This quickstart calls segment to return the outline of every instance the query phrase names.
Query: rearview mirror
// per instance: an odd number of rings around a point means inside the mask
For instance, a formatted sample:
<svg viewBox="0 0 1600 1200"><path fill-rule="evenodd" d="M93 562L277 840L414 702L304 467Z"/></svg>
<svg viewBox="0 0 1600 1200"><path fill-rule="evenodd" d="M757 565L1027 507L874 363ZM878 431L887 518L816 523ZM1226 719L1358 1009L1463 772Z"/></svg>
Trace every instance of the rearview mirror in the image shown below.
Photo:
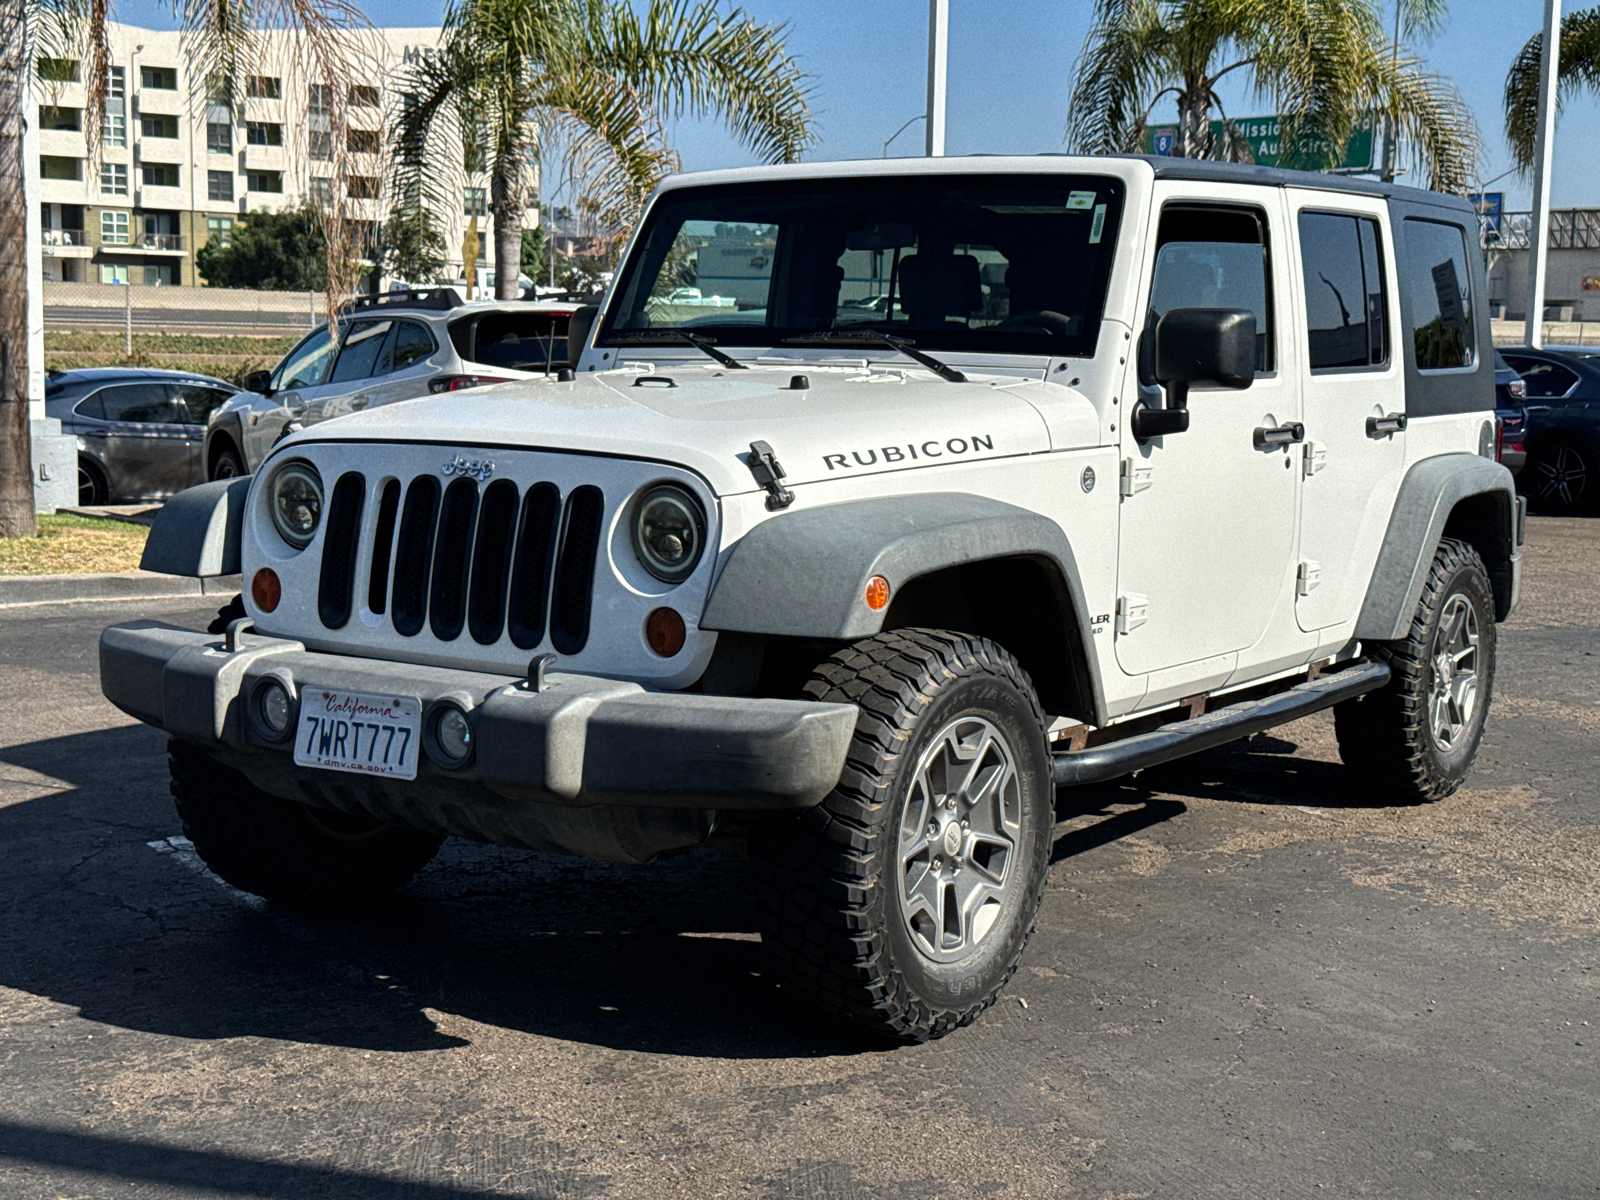
<svg viewBox="0 0 1600 1200"><path fill-rule="evenodd" d="M1154 381L1166 387L1167 401L1164 410L1139 406L1133 416L1133 431L1140 440L1188 429L1187 397L1190 384L1204 381L1235 389L1249 388L1254 380L1257 358L1255 314L1245 309L1186 308L1171 310L1162 316L1141 346L1142 364L1153 364Z"/></svg>

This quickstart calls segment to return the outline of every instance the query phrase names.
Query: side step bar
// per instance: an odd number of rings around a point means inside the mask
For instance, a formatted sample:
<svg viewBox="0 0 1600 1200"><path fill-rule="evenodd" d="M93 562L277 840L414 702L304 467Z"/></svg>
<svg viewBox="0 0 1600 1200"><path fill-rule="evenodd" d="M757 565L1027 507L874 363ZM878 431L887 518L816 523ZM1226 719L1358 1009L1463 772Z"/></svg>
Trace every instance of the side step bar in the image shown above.
<svg viewBox="0 0 1600 1200"><path fill-rule="evenodd" d="M1220 708L1196 718L1180 721L1148 733L1084 750L1053 753L1053 780L1058 786L1102 782L1239 739L1329 707L1380 688L1390 680L1390 668L1385 663L1366 663L1329 674L1267 697Z"/></svg>

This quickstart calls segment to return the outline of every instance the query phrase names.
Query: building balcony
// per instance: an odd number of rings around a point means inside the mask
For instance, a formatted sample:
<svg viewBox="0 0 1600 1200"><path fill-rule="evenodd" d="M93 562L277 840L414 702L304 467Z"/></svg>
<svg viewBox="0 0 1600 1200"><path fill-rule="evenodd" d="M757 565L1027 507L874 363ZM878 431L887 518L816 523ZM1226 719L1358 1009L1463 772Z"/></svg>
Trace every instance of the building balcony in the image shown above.
<svg viewBox="0 0 1600 1200"><path fill-rule="evenodd" d="M156 115L175 116L186 119L188 115L188 94L178 89L147 88L141 87L136 92L137 107L139 115Z"/></svg>
<svg viewBox="0 0 1600 1200"><path fill-rule="evenodd" d="M83 205L91 194L90 187L84 180L62 179L46 179L39 180L39 200L44 203L58 203ZM93 189L98 190L98 182Z"/></svg>
<svg viewBox="0 0 1600 1200"><path fill-rule="evenodd" d="M42 252L45 257L62 258L91 258L94 253L94 248L89 242L87 234L84 230L56 229L44 229L41 236Z"/></svg>
<svg viewBox="0 0 1600 1200"><path fill-rule="evenodd" d="M179 255L187 254L184 235L163 233L146 233L136 240L138 247L148 254Z"/></svg>
<svg viewBox="0 0 1600 1200"><path fill-rule="evenodd" d="M242 159L241 171L287 171L289 164L285 147L247 144L241 147Z"/></svg>
<svg viewBox="0 0 1600 1200"><path fill-rule="evenodd" d="M177 210L190 208L188 189L176 186L164 186L142 185L137 188L136 206L145 209Z"/></svg>
<svg viewBox="0 0 1600 1200"><path fill-rule="evenodd" d="M75 158L81 160L87 157L85 134L80 130L66 130L40 129L39 134L39 153L44 156Z"/></svg>

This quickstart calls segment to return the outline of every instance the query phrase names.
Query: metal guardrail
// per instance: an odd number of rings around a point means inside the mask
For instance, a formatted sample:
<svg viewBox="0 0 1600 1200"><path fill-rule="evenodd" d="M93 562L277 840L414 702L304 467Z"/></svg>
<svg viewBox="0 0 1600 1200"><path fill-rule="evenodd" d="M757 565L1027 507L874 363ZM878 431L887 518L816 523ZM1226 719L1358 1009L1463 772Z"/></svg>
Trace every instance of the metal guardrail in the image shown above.
<svg viewBox="0 0 1600 1200"><path fill-rule="evenodd" d="M1600 209L1570 209L1551 211L1548 249L1600 249ZM1481 246L1490 249L1525 250L1531 247L1532 212L1509 212L1494 216L1481 217Z"/></svg>
<svg viewBox="0 0 1600 1200"><path fill-rule="evenodd" d="M59 229L44 229L41 238L42 244L46 249L54 247L85 247L89 245L85 231L81 230Z"/></svg>
<svg viewBox="0 0 1600 1200"><path fill-rule="evenodd" d="M140 241L144 249L171 251L182 251L184 247L184 239L181 234L145 233Z"/></svg>

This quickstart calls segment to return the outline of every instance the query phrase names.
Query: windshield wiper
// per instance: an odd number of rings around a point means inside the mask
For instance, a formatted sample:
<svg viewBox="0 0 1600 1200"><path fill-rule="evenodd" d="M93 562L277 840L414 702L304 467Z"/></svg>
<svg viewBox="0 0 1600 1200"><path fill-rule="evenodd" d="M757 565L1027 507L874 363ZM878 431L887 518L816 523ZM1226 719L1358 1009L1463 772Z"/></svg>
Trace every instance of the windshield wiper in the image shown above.
<svg viewBox="0 0 1600 1200"><path fill-rule="evenodd" d="M824 330L783 340L783 345L812 346L845 345L866 343L880 345L898 351L931 370L943 379L953 383L967 382L964 374L927 354L915 349L915 343L908 339L876 330Z"/></svg>
<svg viewBox="0 0 1600 1200"><path fill-rule="evenodd" d="M663 328L646 331L628 331L612 333L610 341L617 343L636 345L654 344L659 345L675 341L686 343L698 349L724 366L731 369L748 369L746 365L714 347L709 339L685 329L677 328Z"/></svg>

